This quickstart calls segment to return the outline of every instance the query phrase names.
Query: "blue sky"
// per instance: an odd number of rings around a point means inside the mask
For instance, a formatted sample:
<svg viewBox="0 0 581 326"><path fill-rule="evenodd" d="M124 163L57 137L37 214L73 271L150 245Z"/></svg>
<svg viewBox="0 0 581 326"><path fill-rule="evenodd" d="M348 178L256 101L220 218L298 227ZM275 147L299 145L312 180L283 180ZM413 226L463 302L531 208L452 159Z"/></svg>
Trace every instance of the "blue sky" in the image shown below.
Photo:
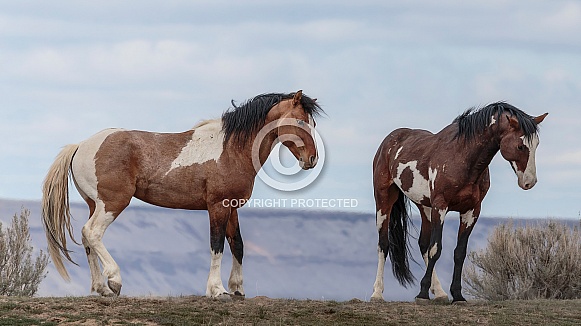
<svg viewBox="0 0 581 326"><path fill-rule="evenodd" d="M17 1L0 3L0 193L0 198L40 199L43 177L62 145L76 143L105 128L114 127L167 132L188 130L202 119L219 117L230 105L230 100L242 101L264 92L292 92L302 88L307 95L317 98L329 116L318 120L318 129L325 144L327 158L321 176L307 189L293 193L278 192L257 181L253 198L357 198L356 211L374 211L371 178L371 161L380 142L391 131L399 127L415 127L437 132L467 108L504 100L533 115L550 112L541 129L541 143L537 152L538 184L530 191L521 190L509 165L498 155L491 165L492 187L484 203L482 215L516 217L580 217L581 149L577 130L581 122L581 2L575 1L420 1L352 1L153 1L47 2ZM73 200L81 200L73 190Z"/></svg>

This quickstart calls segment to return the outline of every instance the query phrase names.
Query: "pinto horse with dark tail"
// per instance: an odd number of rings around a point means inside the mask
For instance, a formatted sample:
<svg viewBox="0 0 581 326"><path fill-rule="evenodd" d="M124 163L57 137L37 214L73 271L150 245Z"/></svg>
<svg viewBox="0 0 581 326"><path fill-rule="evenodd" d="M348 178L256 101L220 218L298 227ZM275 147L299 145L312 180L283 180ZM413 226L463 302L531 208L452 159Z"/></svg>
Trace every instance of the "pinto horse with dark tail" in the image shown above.
<svg viewBox="0 0 581 326"><path fill-rule="evenodd" d="M58 271L65 280L70 280L62 258L74 263L67 245L67 236L78 245L73 235L69 206L68 187L69 175L81 196L89 206L89 218L82 230L82 244L86 252L92 280L91 289L104 296L119 295L122 283L119 267L105 247L102 240L105 230L129 204L133 197L160 207L209 211L211 261L205 296L216 298L244 298L242 266L243 246L236 207L223 203L242 202L251 196L257 170L267 159L273 146L280 141L287 147L299 162L300 167L306 170L314 167L318 157L314 135L314 116L323 112L315 100L299 92L288 94L262 94L225 112L220 119L204 121L190 130L180 133L162 133L117 129L106 129L78 144L65 146L50 168L43 185L42 218L48 242L49 252ZM221 263L226 239L233 255L233 264L228 283L229 293L224 287L220 275ZM266 132L262 131L267 124L271 126Z"/></svg>
<svg viewBox="0 0 581 326"><path fill-rule="evenodd" d="M382 142L373 160L373 181L376 206L376 224L379 235L378 248L378 265L372 300L383 300L384 285L383 281L385 262L389 254L394 275L404 287L415 282L409 267L408 258L410 254L407 242L409 211L409 199L418 207L421 217L421 229L419 239L420 251L426 266L425 273L420 283L420 291L416 298L418 302L430 299L430 290L437 300L448 300L448 294L443 290L434 268L442 249L442 229L447 212L456 211L460 213L460 223L454 255L454 269L450 291L454 302L464 302L461 285L462 269L466 254L468 239L481 213L481 204L490 186L489 163L499 151L504 159L508 161L518 177L518 185L525 190L531 189L537 182L535 160L535 153L539 143L538 126L546 117L547 113L534 118L506 102L499 102L477 109L469 109L459 116L449 125L436 134L423 130L402 128L392 132Z"/></svg>

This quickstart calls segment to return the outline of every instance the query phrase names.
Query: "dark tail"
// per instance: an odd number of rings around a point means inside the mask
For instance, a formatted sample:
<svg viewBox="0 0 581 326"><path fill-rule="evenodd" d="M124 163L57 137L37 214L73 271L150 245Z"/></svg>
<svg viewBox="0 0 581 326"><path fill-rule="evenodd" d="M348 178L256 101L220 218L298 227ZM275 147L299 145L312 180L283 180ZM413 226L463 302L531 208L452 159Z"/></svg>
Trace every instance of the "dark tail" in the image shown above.
<svg viewBox="0 0 581 326"><path fill-rule="evenodd" d="M394 275L402 286L406 287L415 283L415 279L409 267L409 257L411 257L410 249L407 241L408 231L409 209L409 200L400 189L398 198L391 211L388 233L389 245L388 250L393 272Z"/></svg>

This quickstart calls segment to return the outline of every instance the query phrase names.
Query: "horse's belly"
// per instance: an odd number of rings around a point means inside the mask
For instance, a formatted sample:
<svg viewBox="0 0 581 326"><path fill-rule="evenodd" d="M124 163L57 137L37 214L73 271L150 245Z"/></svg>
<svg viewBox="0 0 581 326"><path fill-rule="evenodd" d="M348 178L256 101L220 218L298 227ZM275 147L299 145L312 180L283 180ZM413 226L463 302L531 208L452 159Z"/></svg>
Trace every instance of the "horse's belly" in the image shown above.
<svg viewBox="0 0 581 326"><path fill-rule="evenodd" d="M152 189L142 192L136 192L135 197L145 202L156 206L181 209L202 210L207 210L207 204L199 190L196 192L186 192L166 190L161 190Z"/></svg>

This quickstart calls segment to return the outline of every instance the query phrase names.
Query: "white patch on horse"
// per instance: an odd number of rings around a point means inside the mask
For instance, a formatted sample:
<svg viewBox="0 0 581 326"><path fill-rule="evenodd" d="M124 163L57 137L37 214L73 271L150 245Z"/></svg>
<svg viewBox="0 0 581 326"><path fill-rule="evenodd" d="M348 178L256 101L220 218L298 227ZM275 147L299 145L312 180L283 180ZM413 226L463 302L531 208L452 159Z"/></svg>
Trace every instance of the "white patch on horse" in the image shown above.
<svg viewBox="0 0 581 326"><path fill-rule="evenodd" d="M437 241L431 248L429 252L429 258L431 258L435 256L437 252L437 248L438 244Z"/></svg>
<svg viewBox="0 0 581 326"><path fill-rule="evenodd" d="M398 149L394 158L396 160L398 157L403 148L403 146Z"/></svg>
<svg viewBox="0 0 581 326"><path fill-rule="evenodd" d="M200 164L212 160L217 161L222 154L223 148L224 133L222 131L222 125L220 120L212 120L202 124L194 129L194 132L190 141L184 146L176 159L171 163L171 167L166 173L167 176L173 169L180 167L190 166L194 164Z"/></svg>
<svg viewBox="0 0 581 326"><path fill-rule="evenodd" d="M445 209L440 209L439 211L440 219L440 223L443 224L444 224L445 216L447 213L447 208Z"/></svg>
<svg viewBox="0 0 581 326"><path fill-rule="evenodd" d="M496 122L495 116L493 115L491 116L491 120L489 126L489 127L493 126Z"/></svg>
<svg viewBox="0 0 581 326"><path fill-rule="evenodd" d="M472 209L463 214L461 214L461 222L466 224L467 227L470 227L474 222L474 210Z"/></svg>
<svg viewBox="0 0 581 326"><path fill-rule="evenodd" d="M381 210L378 210L376 214L376 224L378 232L381 228L383 224L383 223L387 218L387 216L382 214L381 215Z"/></svg>
<svg viewBox="0 0 581 326"><path fill-rule="evenodd" d="M535 163L536 150L539 144L539 138L537 134L533 134L530 138L522 137L524 146L526 146L529 150L529 155L526 169L525 169L523 177L523 184L529 184L531 188L537 182L536 171L536 161Z"/></svg>
<svg viewBox="0 0 581 326"><path fill-rule="evenodd" d="M431 186L430 190L436 189L435 188L435 181L438 173L437 169L433 169L433 171L430 167L428 170L428 175Z"/></svg>
<svg viewBox="0 0 581 326"><path fill-rule="evenodd" d="M405 163L399 163L397 170L397 175L394 181L402 190L406 196L416 203L420 203L424 198L430 198L430 193L429 182L422 176L417 168L417 161L412 161ZM412 180L412 186L406 191L402 189L402 185L401 176L404 170L409 167L412 172L413 179Z"/></svg>
<svg viewBox="0 0 581 326"><path fill-rule="evenodd" d="M206 294L207 297L217 297L222 294L227 293L222 283L221 276L221 262L223 253L216 253L211 249L211 261L210 270L208 278Z"/></svg>
<svg viewBox="0 0 581 326"><path fill-rule="evenodd" d="M313 131L311 131L311 137L312 137L315 148L315 154L316 152L315 158L313 164L315 167L318 162L319 155L318 154L318 149L316 137L314 135ZM309 118L308 124L314 129L315 127L315 121L312 115L310 114L308 116Z"/></svg>
<svg viewBox="0 0 581 326"><path fill-rule="evenodd" d="M115 132L124 131L124 129L110 128L112 129L106 129L99 132L91 137L80 143L77 151L72 162L72 172L74 181L77 188L80 192L93 200L98 200L97 186L98 180L97 181L95 157L101 146L107 137Z"/></svg>
<svg viewBox="0 0 581 326"><path fill-rule="evenodd" d="M511 160L510 163L514 170L517 176L519 186L524 189L529 189L533 187L537 182L536 171L535 154L539 143L538 135L535 134L531 136L530 140L523 136L521 138L523 141L523 145L529 149L529 155L525 171L520 171L516 162Z"/></svg>

